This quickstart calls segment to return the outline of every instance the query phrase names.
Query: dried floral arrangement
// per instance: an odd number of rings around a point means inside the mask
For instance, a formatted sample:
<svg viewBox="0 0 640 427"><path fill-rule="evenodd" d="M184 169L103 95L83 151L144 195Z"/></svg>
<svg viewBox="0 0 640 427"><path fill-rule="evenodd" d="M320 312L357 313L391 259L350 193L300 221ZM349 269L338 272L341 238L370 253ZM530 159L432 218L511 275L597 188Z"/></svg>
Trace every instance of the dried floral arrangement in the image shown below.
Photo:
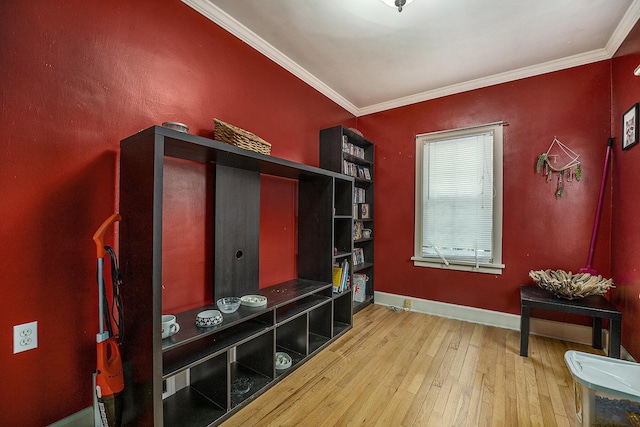
<svg viewBox="0 0 640 427"><path fill-rule="evenodd" d="M605 279L600 275L595 276L588 273L578 273L574 274L560 270L530 270L529 275L539 287L548 290L558 297L571 300L582 298L592 295L601 295L605 293L610 289L615 287L611 279Z"/></svg>
<svg viewBox="0 0 640 427"><path fill-rule="evenodd" d="M538 156L536 167L536 172L541 173L545 176L548 182L553 179L553 173L557 173L557 180L556 197L561 198L564 194L564 182L570 182L574 179L579 182L582 178L582 169L579 158L581 157L555 137L546 152ZM567 162L561 166L555 166L558 161L558 157L563 157ZM553 154L554 148L560 154Z"/></svg>

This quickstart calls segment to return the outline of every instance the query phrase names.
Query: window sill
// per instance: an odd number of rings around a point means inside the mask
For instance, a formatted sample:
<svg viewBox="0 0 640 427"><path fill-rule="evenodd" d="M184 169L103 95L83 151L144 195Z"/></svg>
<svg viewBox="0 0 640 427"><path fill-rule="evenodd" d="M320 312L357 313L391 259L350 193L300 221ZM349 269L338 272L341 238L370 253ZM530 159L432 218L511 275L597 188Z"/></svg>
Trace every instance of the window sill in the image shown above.
<svg viewBox="0 0 640 427"><path fill-rule="evenodd" d="M481 264L477 267L474 263L454 262L449 262L449 266L444 264L445 263L423 258L413 257L411 259L416 267L438 268L447 270L462 271L480 273L501 275L505 265L503 264Z"/></svg>

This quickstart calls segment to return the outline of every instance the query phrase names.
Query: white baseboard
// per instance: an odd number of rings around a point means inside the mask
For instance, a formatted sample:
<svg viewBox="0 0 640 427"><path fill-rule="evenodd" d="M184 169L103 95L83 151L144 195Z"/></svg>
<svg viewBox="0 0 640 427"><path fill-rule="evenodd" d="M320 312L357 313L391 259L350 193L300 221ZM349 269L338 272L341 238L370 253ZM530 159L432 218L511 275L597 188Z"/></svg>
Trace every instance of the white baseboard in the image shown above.
<svg viewBox="0 0 640 427"><path fill-rule="evenodd" d="M376 291L374 299L376 304L400 308L405 307L405 301L410 300L411 311L491 326L520 331L520 316L501 312L428 300ZM536 318L530 318L530 334L568 341L587 345L591 345L592 339L592 326L579 325ZM621 347L621 358L634 361L625 349ZM608 331L603 330L603 343L606 347L608 341ZM604 351L608 353L608 348Z"/></svg>
<svg viewBox="0 0 640 427"><path fill-rule="evenodd" d="M88 407L65 418L54 423L49 425L48 427L83 427L92 426L96 425L94 415L94 407Z"/></svg>
<svg viewBox="0 0 640 427"><path fill-rule="evenodd" d="M374 298L376 304L395 307L404 307L406 299L411 301L411 311L471 322L514 330L520 330L520 316L516 315L476 308L404 296L376 291Z"/></svg>

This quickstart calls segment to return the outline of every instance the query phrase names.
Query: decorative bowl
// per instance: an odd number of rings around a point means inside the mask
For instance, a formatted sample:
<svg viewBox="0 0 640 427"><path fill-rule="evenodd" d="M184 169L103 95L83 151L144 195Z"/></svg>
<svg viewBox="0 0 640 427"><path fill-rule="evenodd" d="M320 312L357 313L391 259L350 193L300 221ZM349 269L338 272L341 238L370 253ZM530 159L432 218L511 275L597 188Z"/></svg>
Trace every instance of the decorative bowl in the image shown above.
<svg viewBox="0 0 640 427"><path fill-rule="evenodd" d="M166 122L162 123L163 128L164 127L179 131L181 132L188 133L189 128L186 124L178 122Z"/></svg>
<svg viewBox="0 0 640 427"><path fill-rule="evenodd" d="M265 296L259 295L246 295L242 297L241 298L241 304L250 307L259 307L263 306L267 304L267 299Z"/></svg>
<svg viewBox="0 0 640 427"><path fill-rule="evenodd" d="M572 300L586 297L592 295L601 295L607 292L611 288L615 288L611 279L605 279L601 275L595 276L588 273L578 273L566 272L563 270L530 270L529 275L538 286L549 291L559 298Z"/></svg>
<svg viewBox="0 0 640 427"><path fill-rule="evenodd" d="M238 297L224 297L219 299L218 299L216 303L219 309L223 313L232 313L238 310L242 300Z"/></svg>
<svg viewBox="0 0 640 427"><path fill-rule="evenodd" d="M223 317L219 310L206 310L199 313L196 318L195 324L199 327L211 327L216 325L222 323Z"/></svg>
<svg viewBox="0 0 640 427"><path fill-rule="evenodd" d="M290 368L292 364L292 360L291 358L287 353L283 352L276 352L276 356L275 361L277 371L278 370L282 370Z"/></svg>

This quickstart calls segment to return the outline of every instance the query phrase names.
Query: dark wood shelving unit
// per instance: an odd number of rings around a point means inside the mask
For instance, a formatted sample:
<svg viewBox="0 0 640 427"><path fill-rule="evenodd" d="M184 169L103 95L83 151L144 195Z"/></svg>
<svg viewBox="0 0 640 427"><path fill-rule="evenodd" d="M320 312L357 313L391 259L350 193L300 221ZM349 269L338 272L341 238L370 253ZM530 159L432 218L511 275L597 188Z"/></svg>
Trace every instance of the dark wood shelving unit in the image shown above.
<svg viewBox="0 0 640 427"><path fill-rule="evenodd" d="M354 179L341 174L245 150L217 141L157 126L153 126L121 141L120 254L123 281L132 285L121 291L126 311L124 327L127 335L122 351L125 374L125 397L123 421L124 426L217 426L352 327L351 293L336 295L332 292L332 268L336 235L336 204L344 221L352 221L349 209L341 206L352 199ZM241 306L237 312L223 315L223 322L207 329L195 326L195 317L200 311L217 308L212 304L175 314L181 331L165 340L161 339L162 292L162 251L163 171L166 158L183 159L205 164L214 178L214 208L207 219L211 224L214 280L211 284L215 300L221 296L259 294L267 297L267 305L259 307ZM261 174L296 180L297 190L298 278L270 287L260 289L258 276L260 187ZM275 351L289 352L294 364L287 370L276 370ZM353 250L349 233L341 243L341 256L349 258ZM240 258L235 256L239 248L244 255ZM247 381L251 384L248 390L242 390Z"/></svg>
<svg viewBox="0 0 640 427"><path fill-rule="evenodd" d="M354 196L360 194L358 201L353 198L348 202L350 211L349 215L333 217L336 229L340 230L348 226L351 231L351 250L348 254L351 265L350 272L353 293L354 274L364 275L367 279L364 299L356 302L354 293L353 309L355 313L373 302L375 290L374 281L374 150L374 143L342 125L320 130L320 167L350 176L354 179ZM371 230L372 236L368 238L361 238L354 240L353 231L356 223L361 223L361 227ZM354 250L361 250L364 255L365 263L357 264L353 256ZM365 203L368 207L368 218L361 218L359 207ZM338 251L339 257L345 256L342 246L338 245ZM366 170L369 176L362 176L359 172ZM363 196L364 202L360 201Z"/></svg>

